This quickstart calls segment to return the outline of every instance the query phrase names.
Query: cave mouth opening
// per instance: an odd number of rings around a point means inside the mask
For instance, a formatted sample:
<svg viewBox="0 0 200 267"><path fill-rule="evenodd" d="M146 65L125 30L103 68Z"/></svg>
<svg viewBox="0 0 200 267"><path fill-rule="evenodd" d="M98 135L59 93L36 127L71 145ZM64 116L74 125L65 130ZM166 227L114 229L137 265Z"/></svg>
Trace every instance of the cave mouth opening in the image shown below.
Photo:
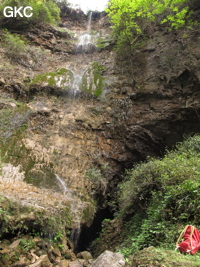
<svg viewBox="0 0 200 267"><path fill-rule="evenodd" d="M89 247L92 242L93 241L97 238L98 238L102 230L102 223L104 219L113 219L114 217L113 212L110 211L109 207L107 207L103 209L97 211L94 217L92 224L88 227L86 225L82 225L80 231L79 237L77 241L76 241L74 245L75 245L74 252L76 253L87 250L90 250Z"/></svg>

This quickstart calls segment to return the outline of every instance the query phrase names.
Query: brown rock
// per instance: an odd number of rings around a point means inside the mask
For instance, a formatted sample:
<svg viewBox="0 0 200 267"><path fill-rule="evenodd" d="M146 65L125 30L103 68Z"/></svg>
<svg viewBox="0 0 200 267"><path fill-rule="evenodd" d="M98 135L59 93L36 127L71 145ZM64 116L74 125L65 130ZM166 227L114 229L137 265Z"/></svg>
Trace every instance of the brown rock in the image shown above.
<svg viewBox="0 0 200 267"><path fill-rule="evenodd" d="M80 258L89 261L87 260L93 259L93 258L90 252L86 251L81 251L83 252L79 252L77 255L77 258Z"/></svg>
<svg viewBox="0 0 200 267"><path fill-rule="evenodd" d="M28 260L26 257L22 256L20 256L20 258L18 262L17 262L13 265L11 266L16 267L22 267L29 266L27 265L31 262L29 261Z"/></svg>
<svg viewBox="0 0 200 267"><path fill-rule="evenodd" d="M125 266L125 260L122 254L120 253L115 253L107 250L102 254L92 263L91 267L120 267Z"/></svg>
<svg viewBox="0 0 200 267"><path fill-rule="evenodd" d="M82 267L83 266L83 262L80 262L80 260L76 260L68 263L70 264L67 266L72 267Z"/></svg>
<svg viewBox="0 0 200 267"><path fill-rule="evenodd" d="M5 81L4 78L0 78L0 86L3 85L5 85Z"/></svg>
<svg viewBox="0 0 200 267"><path fill-rule="evenodd" d="M53 248L52 252L54 256L59 257L61 257L61 253L59 248L58 247L54 247L56 248Z"/></svg>
<svg viewBox="0 0 200 267"><path fill-rule="evenodd" d="M44 255L40 256L38 260L34 263L28 266L31 267L51 267L53 266L49 260L49 259L47 255Z"/></svg>
<svg viewBox="0 0 200 267"><path fill-rule="evenodd" d="M64 267L69 267L69 261L67 260L61 260L60 263L61 266Z"/></svg>
<svg viewBox="0 0 200 267"><path fill-rule="evenodd" d="M20 244L21 240L22 239L17 239L19 240L15 240L9 247L10 249L14 249Z"/></svg>

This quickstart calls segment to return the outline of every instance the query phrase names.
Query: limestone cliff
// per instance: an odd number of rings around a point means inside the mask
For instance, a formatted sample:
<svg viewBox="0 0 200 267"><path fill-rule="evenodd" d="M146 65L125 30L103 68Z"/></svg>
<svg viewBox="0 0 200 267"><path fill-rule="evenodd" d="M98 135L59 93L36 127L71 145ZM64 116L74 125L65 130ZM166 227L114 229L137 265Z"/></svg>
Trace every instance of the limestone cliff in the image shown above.
<svg viewBox="0 0 200 267"><path fill-rule="evenodd" d="M112 195L125 169L132 167L134 163L143 160L148 156L160 156L166 147L171 148L176 142L182 141L184 134L191 134L199 132L199 97L200 67L199 63L200 55L200 33L199 29L165 32L165 29L154 32L149 39L136 42L131 49L117 53L114 48L106 17L94 18L92 29L96 44L92 43L92 49L80 51L76 46L79 36L87 31L87 22L86 17L84 28L76 21L69 21L69 17L63 17L62 28L55 28L43 26L21 34L30 40L32 48L39 47L43 49L37 59L26 57L23 62L9 62L5 47L1 47L0 54L1 61L0 84L1 97L0 102L1 122L0 120L1 150L4 161L16 167L20 165L24 176L25 185L28 189L22 192L16 188L6 190L6 184L1 183L2 190L7 197L12 197L27 204L33 201L43 207L54 205L59 202L59 198L68 201L73 198L71 206L72 213L72 228L76 228L78 223L91 224L94 213L93 200L96 199L99 207L106 207L108 193ZM70 70L69 80L67 86L62 86L58 83L44 81L44 77L57 78L61 69ZM69 193L64 192L62 186L56 178L56 174L63 180ZM29 202L28 197L30 191L38 192ZM53 194L55 202L49 199ZM78 80L82 79L79 84L73 84ZM73 217L78 212L78 218ZM41 83L37 83L42 76ZM76 89L78 85L82 90ZM41 201L41 195L45 196ZM11 194L10 190L16 192Z"/></svg>

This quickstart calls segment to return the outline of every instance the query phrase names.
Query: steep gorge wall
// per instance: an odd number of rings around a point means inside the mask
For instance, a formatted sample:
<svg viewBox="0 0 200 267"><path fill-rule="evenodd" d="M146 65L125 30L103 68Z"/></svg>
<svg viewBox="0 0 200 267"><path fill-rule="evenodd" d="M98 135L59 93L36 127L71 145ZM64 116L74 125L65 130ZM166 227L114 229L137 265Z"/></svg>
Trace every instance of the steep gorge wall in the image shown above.
<svg viewBox="0 0 200 267"><path fill-rule="evenodd" d="M22 147L20 158L8 153L8 160L16 165L21 164L26 171L27 179L30 183L36 182L43 186L55 184L55 174L59 175L65 181L68 188L76 193L84 200L88 200L98 193L99 205L104 206L106 198L105 192L112 192L120 180L125 168L131 168L135 162L143 160L148 156L161 156L167 146L171 148L177 141L182 141L184 134L191 134L199 132L199 101L200 95L199 90L200 68L199 64L200 54L199 44L200 40L200 33L198 29L174 32L156 31L148 40L140 41L131 49L125 50L118 54L112 49L112 41L103 49L82 55L78 58L73 52L74 40L68 45L69 49L66 57L60 61L56 61L56 66L71 68L75 70L93 62L97 62L105 68L102 74L105 79L104 90L104 95L97 98L89 94L84 95L77 98L72 98L54 93L58 88L42 87L34 87L38 90L28 91L22 83L21 89L12 94L9 79L1 84L1 89L5 96L18 98L22 97L20 101L25 101L30 111L28 118L28 126L22 138L18 140L14 147L11 142L8 146L17 151L16 147ZM52 37L55 43L64 44L63 37L58 39ZM93 175L92 179L85 178L87 170ZM84 221L91 220L91 216L85 216ZM98 169L103 173L99 177ZM65 51L60 49L60 56ZM37 75L34 73L33 78Z"/></svg>

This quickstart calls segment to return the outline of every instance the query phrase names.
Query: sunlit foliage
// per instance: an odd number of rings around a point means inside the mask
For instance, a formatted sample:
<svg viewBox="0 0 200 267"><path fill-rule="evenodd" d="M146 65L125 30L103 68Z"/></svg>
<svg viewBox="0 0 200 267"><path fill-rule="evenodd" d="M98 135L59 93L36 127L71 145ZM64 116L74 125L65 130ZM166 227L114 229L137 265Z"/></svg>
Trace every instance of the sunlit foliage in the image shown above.
<svg viewBox="0 0 200 267"><path fill-rule="evenodd" d="M151 29L153 24L157 23L161 25L163 24L167 25L169 29L178 29L186 24L186 20L191 14L191 13L187 4L188 0L156 0L158 1L150 0L110 0L108 9L106 10L111 20L115 33L117 36L118 40L125 41L123 40L128 40L131 42L134 34L141 34L147 28Z"/></svg>

